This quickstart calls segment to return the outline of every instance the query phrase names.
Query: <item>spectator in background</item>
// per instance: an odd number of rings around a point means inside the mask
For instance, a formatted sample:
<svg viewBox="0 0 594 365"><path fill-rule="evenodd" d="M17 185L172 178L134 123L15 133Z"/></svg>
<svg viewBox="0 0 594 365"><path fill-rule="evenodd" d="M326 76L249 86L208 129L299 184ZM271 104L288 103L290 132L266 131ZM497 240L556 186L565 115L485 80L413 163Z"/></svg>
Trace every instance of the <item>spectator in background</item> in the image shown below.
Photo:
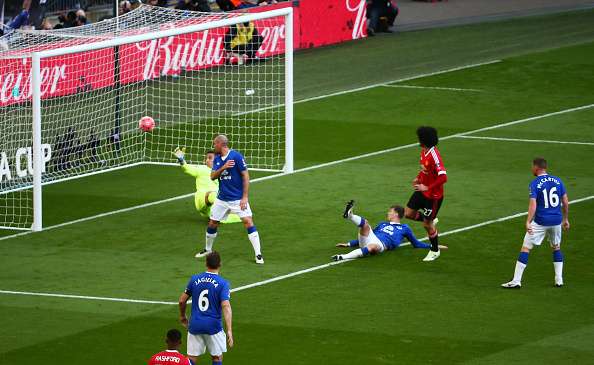
<svg viewBox="0 0 594 365"><path fill-rule="evenodd" d="M379 32L391 33L390 27L394 27L394 23L399 11L395 3L390 0L367 0L368 35L372 36Z"/></svg>
<svg viewBox="0 0 594 365"><path fill-rule="evenodd" d="M76 12L72 11L69 11L65 17L63 24L63 25L64 28L68 28L77 26L77 19Z"/></svg>
<svg viewBox="0 0 594 365"><path fill-rule="evenodd" d="M216 0L217 3L220 9L224 11L231 11L235 10L248 8L258 6L254 3L250 2L246 0Z"/></svg>
<svg viewBox="0 0 594 365"><path fill-rule="evenodd" d="M212 10L208 2L208 0L179 0L178 4L175 8L182 10L196 11L205 12L211 12Z"/></svg>
<svg viewBox="0 0 594 365"><path fill-rule="evenodd" d="M139 0L130 0L130 11L131 11L136 9L142 5L142 2Z"/></svg>
<svg viewBox="0 0 594 365"><path fill-rule="evenodd" d="M80 9L76 11L76 25L78 26L87 25L88 23L85 12L83 9Z"/></svg>
<svg viewBox="0 0 594 365"><path fill-rule="evenodd" d="M167 0L147 0L144 2L148 5L160 7L168 7L168 3Z"/></svg>
<svg viewBox="0 0 594 365"><path fill-rule="evenodd" d="M119 5L119 13L120 15L128 13L131 9L131 6L130 1L126 0L122 1L121 1Z"/></svg>
<svg viewBox="0 0 594 365"><path fill-rule="evenodd" d="M276 4L278 3L277 0L258 0L258 3L256 3L260 6L264 6L267 5Z"/></svg>
<svg viewBox="0 0 594 365"><path fill-rule="evenodd" d="M224 42L227 53L227 61L231 64L241 64L252 61L257 60L257 53L263 41L263 37L258 32L253 22L248 22L246 23L238 24L231 26L229 32L226 34Z"/></svg>
<svg viewBox="0 0 594 365"><path fill-rule="evenodd" d="M49 30L53 29L52 25L48 19L46 18L44 18L41 24L41 30Z"/></svg>

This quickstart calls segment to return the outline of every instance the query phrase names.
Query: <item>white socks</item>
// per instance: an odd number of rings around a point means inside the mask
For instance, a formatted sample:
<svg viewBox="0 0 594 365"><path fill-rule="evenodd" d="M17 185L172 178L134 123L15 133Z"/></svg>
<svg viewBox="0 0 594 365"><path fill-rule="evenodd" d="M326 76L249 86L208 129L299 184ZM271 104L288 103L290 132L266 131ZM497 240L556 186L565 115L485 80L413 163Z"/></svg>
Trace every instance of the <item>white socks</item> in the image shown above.
<svg viewBox="0 0 594 365"><path fill-rule="evenodd" d="M248 237L253 247L255 255L261 255L261 248L259 236L258 231L254 231L254 232L248 234Z"/></svg>
<svg viewBox="0 0 594 365"><path fill-rule="evenodd" d="M555 275L556 280L561 281L562 281L563 262L562 261L560 262L553 262Z"/></svg>
<svg viewBox="0 0 594 365"><path fill-rule="evenodd" d="M342 255L343 259L353 259L360 258L364 256L361 249L356 249L346 254Z"/></svg>
<svg viewBox="0 0 594 365"><path fill-rule="evenodd" d="M353 214L351 214L348 219L350 219L355 225L360 226L360 225L363 220L363 218L357 215Z"/></svg>
<svg viewBox="0 0 594 365"><path fill-rule="evenodd" d="M516 261L516 263L513 280L514 282L519 283L521 282L523 273L525 268L527 265L518 261Z"/></svg>
<svg viewBox="0 0 594 365"><path fill-rule="evenodd" d="M212 251L212 249L217 233L212 233L214 234L208 233L206 233L206 240L205 249L208 251Z"/></svg>

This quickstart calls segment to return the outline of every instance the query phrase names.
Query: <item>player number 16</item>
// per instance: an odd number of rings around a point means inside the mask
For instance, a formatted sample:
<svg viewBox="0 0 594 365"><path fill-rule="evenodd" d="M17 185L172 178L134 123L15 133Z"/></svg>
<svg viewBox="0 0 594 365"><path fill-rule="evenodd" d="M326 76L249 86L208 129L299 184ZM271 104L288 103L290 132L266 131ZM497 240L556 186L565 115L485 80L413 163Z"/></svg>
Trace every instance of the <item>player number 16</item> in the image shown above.
<svg viewBox="0 0 594 365"><path fill-rule="evenodd" d="M553 187L547 195L547 188L542 191L543 195L544 205L545 208L553 207L553 208L558 206L559 204L559 197L557 193L557 187Z"/></svg>

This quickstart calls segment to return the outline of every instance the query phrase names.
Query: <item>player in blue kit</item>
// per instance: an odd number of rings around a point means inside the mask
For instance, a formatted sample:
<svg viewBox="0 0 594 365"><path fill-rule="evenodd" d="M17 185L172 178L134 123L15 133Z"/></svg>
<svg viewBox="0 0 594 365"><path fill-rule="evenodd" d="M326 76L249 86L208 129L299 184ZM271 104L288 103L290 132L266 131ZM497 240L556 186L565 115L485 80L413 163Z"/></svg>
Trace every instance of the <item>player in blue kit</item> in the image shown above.
<svg viewBox="0 0 594 365"><path fill-rule="evenodd" d="M392 206L388 209L386 221L379 223L373 230L365 218L354 214L353 213L354 200L347 203L343 217L349 220L359 227L358 239L349 241L348 243L338 243L336 247L360 247L346 254L339 254L331 257L335 261L364 257L373 254L381 253L387 250L393 250L400 246L402 240L406 238L411 243L414 248L430 249L432 245L421 242L416 238L408 225L399 223L404 216L404 207L397 205ZM447 249L447 246L440 245L440 249Z"/></svg>
<svg viewBox="0 0 594 365"><path fill-rule="evenodd" d="M230 302L230 284L218 274L222 263L220 256L215 250L206 256L206 265L207 271L191 277L184 292L179 298L180 322L188 329L187 348L188 358L197 364L197 358L208 350L212 358L212 365L222 365L223 353L227 351L227 344L233 348L232 319L232 312ZM187 301L192 298L191 316L189 322L186 316ZM222 323L222 314L225 318L226 335L223 330Z"/></svg>
<svg viewBox="0 0 594 365"><path fill-rule="evenodd" d="M536 245L540 245L546 235L553 251L554 285L559 288L564 285L562 274L563 268L563 256L560 249L562 229L568 230L571 226L568 219L569 201L563 182L560 178L547 173L547 161L541 157L533 159L532 172L536 178L529 184L529 206L526 224L526 232L520 254L517 260L513 279L509 282L502 284L502 288L521 288L522 276L527 263L530 250Z"/></svg>
<svg viewBox="0 0 594 365"><path fill-rule="evenodd" d="M205 248L195 256L202 257L211 252L220 222L226 219L231 212L237 214L246 228L249 240L252 245L255 255L255 262L262 265L264 261L262 254L259 234L253 222L251 209L248 200L249 182L249 175L246 162L242 154L228 147L228 138L224 135L217 135L213 142L215 156L210 178L219 180L219 187L217 198L211 207L210 217L206 233Z"/></svg>

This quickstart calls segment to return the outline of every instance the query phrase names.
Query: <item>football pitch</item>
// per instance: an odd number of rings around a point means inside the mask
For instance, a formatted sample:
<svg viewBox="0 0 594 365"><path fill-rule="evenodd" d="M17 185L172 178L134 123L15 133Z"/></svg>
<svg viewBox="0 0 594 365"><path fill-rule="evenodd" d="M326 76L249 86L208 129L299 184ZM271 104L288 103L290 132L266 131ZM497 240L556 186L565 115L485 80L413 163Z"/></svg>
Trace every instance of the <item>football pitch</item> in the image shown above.
<svg viewBox="0 0 594 365"><path fill-rule="evenodd" d="M253 264L252 250L242 225L222 225L215 246L223 258L222 275L231 282L235 346L224 357L226 364L510 364L594 364L594 272L590 252L594 207L594 10L574 13L403 34L299 53L296 59L295 150L297 171L288 175L252 174L250 200L267 264L260 266ZM203 261L193 257L203 247L206 222L195 215L192 193L194 181L175 167L140 166L44 187L45 231L35 234L0 231L0 364L139 364L164 348L163 337L169 328L179 328L177 300L191 275L203 269ZM329 265L331 254L348 251L334 247L335 243L355 238L357 229L340 217L346 200L355 199L357 213L376 223L383 219L388 205L406 203L411 193L411 181L418 171L419 148L415 140L415 128L423 123L437 127L441 137L439 147L448 171L445 200L439 215L440 243L450 246L435 263L420 262L426 252L408 246L374 257ZM538 155L549 159L549 172L564 179L570 200L571 231L564 233L565 287L555 289L550 249L544 244L531 253L521 290L502 290L498 285L510 279L523 236L531 160ZM419 237L424 237L421 225L407 222Z"/></svg>

